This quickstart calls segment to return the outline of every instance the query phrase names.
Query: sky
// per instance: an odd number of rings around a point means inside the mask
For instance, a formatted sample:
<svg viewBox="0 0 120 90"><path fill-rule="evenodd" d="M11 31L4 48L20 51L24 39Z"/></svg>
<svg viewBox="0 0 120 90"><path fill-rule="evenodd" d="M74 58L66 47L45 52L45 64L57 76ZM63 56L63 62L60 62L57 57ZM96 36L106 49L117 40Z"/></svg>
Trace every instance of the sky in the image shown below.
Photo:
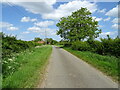
<svg viewBox="0 0 120 90"><path fill-rule="evenodd" d="M9 35L17 36L18 39L29 41L35 39L33 38L38 37L44 39L45 37L45 33L47 38L52 38L55 40L59 41L61 40L60 36L56 35L56 31L59 30L56 26L56 25L61 17L66 17L70 15L71 15L71 13L83 7L87 8L92 14L93 19L94 19L99 22L99 27L97 27L103 31L97 39L106 37L106 35L110 35L111 38L115 38L118 34L118 28L120 25L118 25L118 20L120 20L120 18L118 18L118 9L119 5L118 2L91 2L83 0L75 0L64 2L58 2L55 0L46 0L38 2L25 2L19 1L21 2L16 2L13 0L9 0L9 2L2 2L1 1L0 6L2 9L2 13L0 16L1 17L3 17L0 20L0 30L6 34Z"/></svg>

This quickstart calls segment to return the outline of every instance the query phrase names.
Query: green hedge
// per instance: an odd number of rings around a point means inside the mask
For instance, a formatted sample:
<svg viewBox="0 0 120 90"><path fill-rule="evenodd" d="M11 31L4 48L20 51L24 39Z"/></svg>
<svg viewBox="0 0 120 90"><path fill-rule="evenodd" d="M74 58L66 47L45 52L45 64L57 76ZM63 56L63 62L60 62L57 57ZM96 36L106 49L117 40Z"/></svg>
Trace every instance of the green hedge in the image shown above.
<svg viewBox="0 0 120 90"><path fill-rule="evenodd" d="M90 50L90 46L87 42L77 41L75 42L73 42L71 48L75 50L85 51L89 51Z"/></svg>
<svg viewBox="0 0 120 90"><path fill-rule="evenodd" d="M42 45L41 44L33 42L34 41L29 41L17 40L15 36L9 36L2 33L0 33L0 34L2 37L2 58L7 58L11 57L13 53L18 53L27 49L29 49L38 45Z"/></svg>
<svg viewBox="0 0 120 90"><path fill-rule="evenodd" d="M17 62L12 62L11 64L11 60L15 60L13 59L18 57L16 56L23 52L27 51L31 52L32 50L32 48L36 47L34 46L43 45L32 41L29 41L17 40L15 36L12 36L6 35L2 33L0 33L0 37L2 38L2 48L1 46L2 50L2 70L3 78L4 78L8 75L9 75L15 71L16 71L17 68L21 66L20 65L17 60Z"/></svg>
<svg viewBox="0 0 120 90"><path fill-rule="evenodd" d="M120 56L120 38L115 38L117 39L108 39L110 40L106 39L101 39L101 42L104 48L103 47L104 51L104 54L112 55L116 56Z"/></svg>
<svg viewBox="0 0 120 90"><path fill-rule="evenodd" d="M104 39L99 40L101 41L96 40L88 41L78 41L72 42L70 43L72 44L68 43L69 47L70 47L74 50L85 51L89 51L103 55L112 55L118 57L120 56L120 38L110 39L106 39L108 38Z"/></svg>
<svg viewBox="0 0 120 90"><path fill-rule="evenodd" d="M93 41L87 41L90 46L91 49L87 51L89 51L93 52L103 55L104 53L104 45L99 41L95 40Z"/></svg>

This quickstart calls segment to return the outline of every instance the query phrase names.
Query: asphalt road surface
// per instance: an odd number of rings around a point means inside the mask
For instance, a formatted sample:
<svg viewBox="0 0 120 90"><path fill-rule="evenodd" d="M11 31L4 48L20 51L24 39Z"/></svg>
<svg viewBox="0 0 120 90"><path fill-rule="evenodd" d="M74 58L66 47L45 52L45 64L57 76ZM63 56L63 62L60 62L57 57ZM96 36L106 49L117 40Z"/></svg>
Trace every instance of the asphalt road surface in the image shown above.
<svg viewBox="0 0 120 90"><path fill-rule="evenodd" d="M82 60L81 60L75 56L66 51L61 48L59 48L55 46L53 46L53 49L49 64L48 69L46 74L45 79L43 82L41 87L46 88L118 88L118 84L112 81L110 78L106 76L102 73L94 68L93 67Z"/></svg>

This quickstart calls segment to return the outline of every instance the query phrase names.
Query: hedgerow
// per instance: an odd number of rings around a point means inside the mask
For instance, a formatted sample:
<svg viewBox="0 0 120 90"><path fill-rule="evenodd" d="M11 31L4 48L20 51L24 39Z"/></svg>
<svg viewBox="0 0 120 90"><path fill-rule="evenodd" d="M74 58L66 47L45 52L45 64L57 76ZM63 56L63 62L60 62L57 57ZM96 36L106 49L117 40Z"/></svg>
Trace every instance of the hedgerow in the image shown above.
<svg viewBox="0 0 120 90"><path fill-rule="evenodd" d="M120 38L116 38L114 39L101 39L101 42L103 46L104 54L117 56L118 58L120 55Z"/></svg>
<svg viewBox="0 0 120 90"><path fill-rule="evenodd" d="M77 41L72 43L71 48L75 50L85 51L89 51L90 50L90 46L87 42Z"/></svg>
<svg viewBox="0 0 120 90"><path fill-rule="evenodd" d="M100 41L96 40L86 41L76 41L69 43L71 42L67 43L69 44L65 43L64 46L68 45L66 46L70 45L68 46L70 47L74 50L85 51L89 51L103 55L108 55L113 56L120 57L120 52L119 54L120 50L120 38L110 39L112 38L103 38L105 39L101 38Z"/></svg>
<svg viewBox="0 0 120 90"><path fill-rule="evenodd" d="M33 41L29 41L17 40L18 39L14 36L6 35L5 34L1 32L0 35L0 36L2 39L2 70L3 78L4 78L9 75L16 71L21 65L19 62L20 61L15 61L17 57L20 53L25 52L26 50L30 52L32 52L32 48L35 48L33 47L40 45L38 46L42 45Z"/></svg>

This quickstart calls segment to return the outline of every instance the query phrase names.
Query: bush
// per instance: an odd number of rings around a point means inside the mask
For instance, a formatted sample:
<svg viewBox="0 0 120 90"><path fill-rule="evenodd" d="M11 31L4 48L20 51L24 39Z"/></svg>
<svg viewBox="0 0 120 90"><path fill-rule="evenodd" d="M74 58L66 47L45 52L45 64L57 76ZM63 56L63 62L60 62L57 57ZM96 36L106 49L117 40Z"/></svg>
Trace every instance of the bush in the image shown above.
<svg viewBox="0 0 120 90"><path fill-rule="evenodd" d="M32 52L32 48L39 45L43 45L38 43L37 43L33 41L29 41L17 40L16 37L12 36L9 36L2 33L0 33L0 35L2 38L2 70L3 78L4 78L9 75L11 74L16 70L17 70L16 68L20 67L21 63L20 65L19 61L14 61L17 56L18 55L24 51L24 52L27 51Z"/></svg>
<svg viewBox="0 0 120 90"><path fill-rule="evenodd" d="M15 36L9 36L2 33L0 33L0 35L2 38L2 58L8 58L12 57L13 52L14 53L18 53L27 49L29 49L36 46L41 45L43 45L32 41L29 41L17 40Z"/></svg>
<svg viewBox="0 0 120 90"><path fill-rule="evenodd" d="M91 49L89 50L92 52L93 52L104 55L104 47L102 43L99 41L95 40L93 41L88 41L89 44Z"/></svg>
<svg viewBox="0 0 120 90"><path fill-rule="evenodd" d="M110 39L112 38L106 38L102 39L101 37L101 41L94 40L90 41L87 41L92 49L90 51L103 55L113 55L117 57L119 57L120 55L119 51L120 53L120 38Z"/></svg>
<svg viewBox="0 0 120 90"><path fill-rule="evenodd" d="M85 51L89 51L90 49L90 47L88 43L87 42L77 41L75 42L73 42L71 48L75 50Z"/></svg>
<svg viewBox="0 0 120 90"><path fill-rule="evenodd" d="M70 47L75 50L84 51L89 51L103 55L110 55L111 56L112 55L118 57L120 57L120 52L119 54L120 50L120 38L110 39L112 38L103 38L105 39L101 39L101 41L96 40L82 41L77 41L70 43L66 42L65 41L64 46Z"/></svg>
<svg viewBox="0 0 120 90"><path fill-rule="evenodd" d="M104 49L104 53L107 55L113 55L119 57L120 55L119 51L120 53L120 39L118 38L114 38L116 39L101 39L101 42L104 48L102 49Z"/></svg>
<svg viewBox="0 0 120 90"><path fill-rule="evenodd" d="M63 45L66 47L70 47L72 45L71 42L65 41L64 40Z"/></svg>

